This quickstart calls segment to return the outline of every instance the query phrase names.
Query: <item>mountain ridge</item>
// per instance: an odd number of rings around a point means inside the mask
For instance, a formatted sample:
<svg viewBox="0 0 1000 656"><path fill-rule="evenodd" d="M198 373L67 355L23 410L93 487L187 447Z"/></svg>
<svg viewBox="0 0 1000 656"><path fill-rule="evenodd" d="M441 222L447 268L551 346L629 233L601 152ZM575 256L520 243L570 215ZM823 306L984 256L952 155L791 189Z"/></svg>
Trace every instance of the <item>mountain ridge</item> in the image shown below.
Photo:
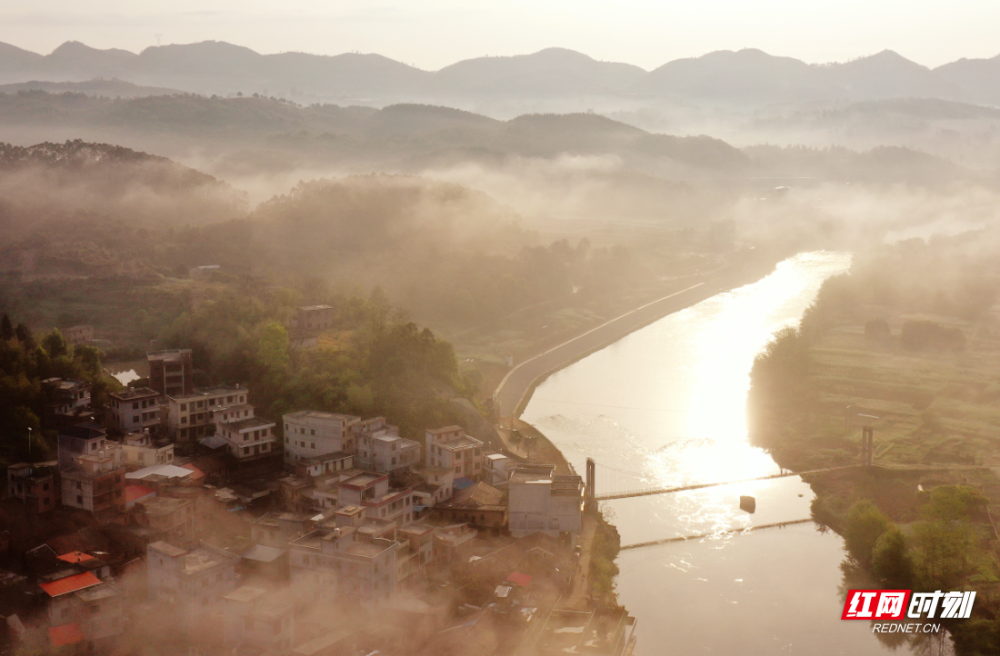
<svg viewBox="0 0 1000 656"><path fill-rule="evenodd" d="M814 64L753 49L715 51L699 56L674 60L648 71L628 63L598 61L588 55L564 48L547 48L531 54L466 59L434 71L425 71L377 54L316 55L298 52L262 54L244 46L216 41L148 47L139 53L116 49L101 50L70 40L46 56L0 42L0 85L43 79L50 82L77 82L97 78L114 78L144 86L171 88L208 95L275 95L299 101L350 100L365 104L385 104L465 98L508 98L512 100L554 97L673 98L699 101L761 104L792 101L851 100L922 97L1000 105L1000 56L988 59L962 59L934 68L924 67L890 50L842 63Z"/></svg>

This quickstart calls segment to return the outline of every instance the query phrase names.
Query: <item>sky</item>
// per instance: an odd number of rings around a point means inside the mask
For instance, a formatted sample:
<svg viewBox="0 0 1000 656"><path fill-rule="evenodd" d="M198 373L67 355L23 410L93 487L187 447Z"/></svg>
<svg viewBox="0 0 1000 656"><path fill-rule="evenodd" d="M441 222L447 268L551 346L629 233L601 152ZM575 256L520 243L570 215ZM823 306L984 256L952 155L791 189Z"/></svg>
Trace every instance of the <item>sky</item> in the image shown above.
<svg viewBox="0 0 1000 656"><path fill-rule="evenodd" d="M962 57L979 58L1000 55L1000 3L995 0L803 0L491 0L427 0L404 2L389 0L127 0L0 0L0 41L45 54L71 39L99 48L120 48L136 52L153 45L218 40L246 46L262 53L296 51L331 55L354 51L380 54L430 71L473 56L527 54L548 47L571 48L600 60L628 62L650 70L674 59L750 47L815 63L845 61L889 49L931 68Z"/></svg>

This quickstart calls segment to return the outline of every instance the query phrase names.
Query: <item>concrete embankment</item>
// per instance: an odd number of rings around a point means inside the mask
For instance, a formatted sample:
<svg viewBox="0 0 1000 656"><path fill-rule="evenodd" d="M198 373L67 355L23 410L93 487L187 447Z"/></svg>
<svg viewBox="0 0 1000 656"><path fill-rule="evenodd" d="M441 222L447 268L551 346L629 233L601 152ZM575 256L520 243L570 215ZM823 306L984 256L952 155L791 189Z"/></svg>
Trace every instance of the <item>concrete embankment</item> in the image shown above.
<svg viewBox="0 0 1000 656"><path fill-rule="evenodd" d="M513 367L500 383L494 393L494 402L498 415L502 417L518 416L523 410L534 387L551 374L621 339L631 333L663 317L691 306L719 293L754 282L765 276L773 270L776 262L770 261L765 264L748 265L732 269L720 275L641 306L527 360Z"/></svg>

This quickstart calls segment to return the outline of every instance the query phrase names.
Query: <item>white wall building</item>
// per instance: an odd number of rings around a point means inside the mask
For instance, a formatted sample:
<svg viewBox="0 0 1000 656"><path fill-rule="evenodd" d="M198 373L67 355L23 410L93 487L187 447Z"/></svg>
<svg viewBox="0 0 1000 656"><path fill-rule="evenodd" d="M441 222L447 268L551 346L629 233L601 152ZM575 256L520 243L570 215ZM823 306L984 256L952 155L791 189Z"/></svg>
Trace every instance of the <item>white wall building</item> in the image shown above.
<svg viewBox="0 0 1000 656"><path fill-rule="evenodd" d="M432 429L427 429L425 437L426 462L429 467L442 467L451 469L457 477L479 478L483 475L484 443L467 435L461 426L449 426L444 428Z"/></svg>
<svg viewBox="0 0 1000 656"><path fill-rule="evenodd" d="M281 654L290 652L294 641L294 615L293 604L282 594L248 586L242 586L223 597L224 608L223 639L226 645L233 648L234 653L240 648L256 653L267 654Z"/></svg>
<svg viewBox="0 0 1000 656"><path fill-rule="evenodd" d="M380 538L367 538L353 526L318 529L294 541L289 544L292 581L299 589L315 596L332 596L352 598L362 602L378 603L390 600L396 592L396 554L400 547L396 541Z"/></svg>
<svg viewBox="0 0 1000 656"><path fill-rule="evenodd" d="M148 388L130 388L115 392L109 393L110 402L107 415L109 428L122 433L141 432L159 427L161 423L161 396L153 390Z"/></svg>
<svg viewBox="0 0 1000 656"><path fill-rule="evenodd" d="M351 454L355 453L355 440L354 427L361 422L361 417L308 410L283 415L285 463L293 467L300 461L336 452Z"/></svg>
<svg viewBox="0 0 1000 656"><path fill-rule="evenodd" d="M221 412L215 413L219 421L216 425L216 436L223 439L227 442L226 449L234 457L242 461L250 460L273 455L277 446L277 440L274 429L276 424L268 420L255 416L252 405L245 404L240 406L239 412Z"/></svg>
<svg viewBox="0 0 1000 656"><path fill-rule="evenodd" d="M151 435L145 432L129 433L122 438L121 449L124 456L124 462L129 471L157 465L172 464L174 460L174 444L170 442L160 442L154 441Z"/></svg>
<svg viewBox="0 0 1000 656"><path fill-rule="evenodd" d="M583 483L579 476L554 475L555 465L519 465L514 470L509 481L509 529L513 537L520 538L538 532L554 537L564 533L576 534L582 529Z"/></svg>
<svg viewBox="0 0 1000 656"><path fill-rule="evenodd" d="M238 385L234 387L222 386L196 389L193 394L176 396L166 396L166 424L168 436L178 442L193 441L215 433L215 425L212 412L216 407L240 405L248 402L249 390Z"/></svg>
<svg viewBox="0 0 1000 656"><path fill-rule="evenodd" d="M204 543L193 550L186 550L162 541L149 544L147 548L147 574L149 599L177 606L184 612L196 615L235 589L238 581L236 568L240 562L240 556Z"/></svg>

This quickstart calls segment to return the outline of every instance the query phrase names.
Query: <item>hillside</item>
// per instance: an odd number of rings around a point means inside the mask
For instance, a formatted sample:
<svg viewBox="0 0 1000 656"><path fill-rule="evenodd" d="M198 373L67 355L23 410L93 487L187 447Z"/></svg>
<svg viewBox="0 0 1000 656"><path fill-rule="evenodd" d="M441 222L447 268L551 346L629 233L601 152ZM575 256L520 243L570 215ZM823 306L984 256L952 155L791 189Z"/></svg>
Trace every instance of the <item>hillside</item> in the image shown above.
<svg viewBox="0 0 1000 656"><path fill-rule="evenodd" d="M849 101L912 97L948 99L990 104L1000 102L1000 59L962 59L931 70L888 50L844 63L817 65L752 49L716 52L669 62L649 72L630 64L598 61L577 52L555 47L520 56L477 58L458 62L432 73L374 54L311 55L304 53L261 54L242 46L209 41L191 44L150 47L137 54L117 49L99 50L77 42L67 42L46 56L0 43L0 84L33 81L80 82L97 78L116 78L136 84L213 95L258 94L305 102L328 101L383 105L398 102L452 103L460 99L503 99L511 101L567 97L579 99L609 97L630 101L637 97L684 99L699 102L770 104L778 102Z"/></svg>

